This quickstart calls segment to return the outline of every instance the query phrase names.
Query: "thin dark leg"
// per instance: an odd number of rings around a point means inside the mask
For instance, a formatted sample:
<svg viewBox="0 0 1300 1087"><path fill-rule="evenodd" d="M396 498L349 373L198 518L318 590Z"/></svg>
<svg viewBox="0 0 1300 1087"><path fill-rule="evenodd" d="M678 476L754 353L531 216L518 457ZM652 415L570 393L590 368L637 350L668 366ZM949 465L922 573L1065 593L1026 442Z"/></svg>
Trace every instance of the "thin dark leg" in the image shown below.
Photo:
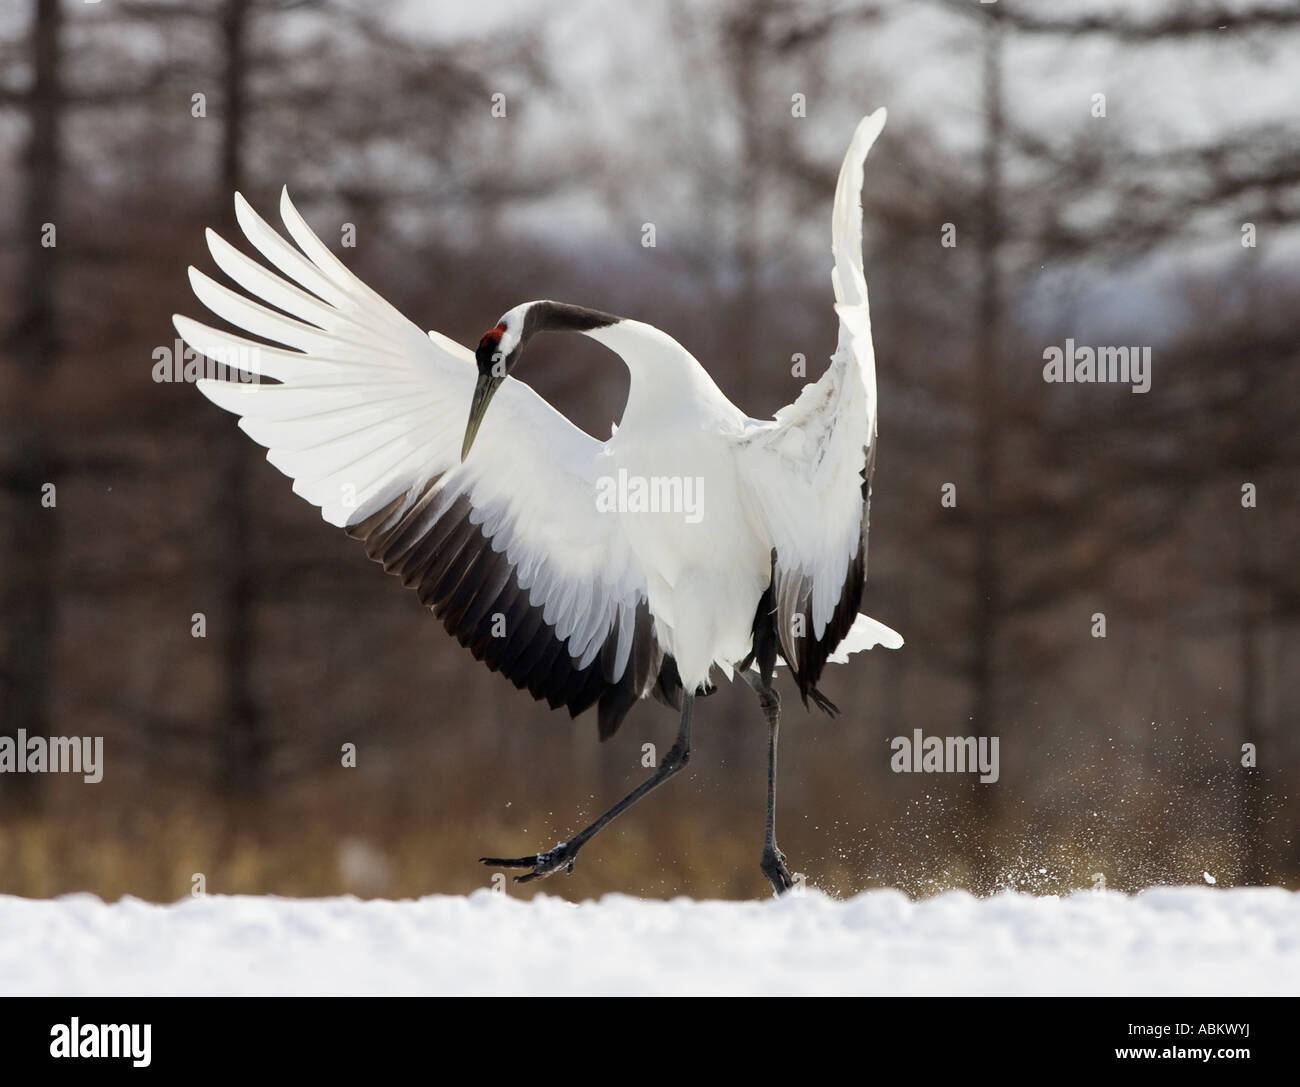
<svg viewBox="0 0 1300 1087"><path fill-rule="evenodd" d="M527 857L511 859L480 857L481 862L492 867L517 867L532 868L531 872L515 877L516 882L526 882L539 878L544 878L562 869L571 872L575 857L582 846L609 823L688 764L690 753L691 724L694 695L684 694L680 724L674 745L665 755L653 775L570 840L559 844L547 852Z"/></svg>
<svg viewBox="0 0 1300 1087"><path fill-rule="evenodd" d="M767 801L764 846L761 861L761 869L778 895L793 888L793 879L785 863L785 857L776 843L775 830L776 767L781 698L773 687L754 672L746 672L745 677L758 695L769 731Z"/></svg>

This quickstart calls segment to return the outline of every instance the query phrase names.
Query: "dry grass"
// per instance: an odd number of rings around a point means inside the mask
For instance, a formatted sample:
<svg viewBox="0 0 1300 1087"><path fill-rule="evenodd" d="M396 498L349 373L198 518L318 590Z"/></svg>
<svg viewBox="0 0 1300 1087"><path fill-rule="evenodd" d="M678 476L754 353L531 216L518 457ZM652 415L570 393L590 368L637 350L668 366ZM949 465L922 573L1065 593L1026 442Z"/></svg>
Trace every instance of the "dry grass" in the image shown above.
<svg viewBox="0 0 1300 1087"><path fill-rule="evenodd" d="M67 788L52 797L47 811L0 822L0 892L40 898L87 890L109 901L125 895L166 903L189 894L199 873L208 893L307 896L417 897L434 893L464 894L491 885L495 872L476 863L482 852L523 853L552 845L598 809L594 798L580 811L500 804L489 788L475 804L455 790L440 796L405 796L361 780L343 789L318 777L258 803L230 804L202 791L149 792L145 801L107 792L93 809L61 801L83 795ZM1068 816L1022 804L998 815L994 830L982 833L968 792L933 780L913 795L801 795L786 805L780 838L794 869L808 874L808 883L838 897L885 885L922 897L958 886L984 893L1004 887L1045 894L1092 887L1099 871L1112 889L1132 891L1151 884L1200 882L1209 871L1221 887L1240 881L1246 851L1214 796L1133 795L1123 807ZM523 887L508 882L509 893L525 898L539 892L580 900L615 891L649 897L753 898L769 893L757 866L762 824L750 788L715 784L706 779L649 800L587 847L572 874ZM1296 887L1300 881L1284 873L1273 881Z"/></svg>

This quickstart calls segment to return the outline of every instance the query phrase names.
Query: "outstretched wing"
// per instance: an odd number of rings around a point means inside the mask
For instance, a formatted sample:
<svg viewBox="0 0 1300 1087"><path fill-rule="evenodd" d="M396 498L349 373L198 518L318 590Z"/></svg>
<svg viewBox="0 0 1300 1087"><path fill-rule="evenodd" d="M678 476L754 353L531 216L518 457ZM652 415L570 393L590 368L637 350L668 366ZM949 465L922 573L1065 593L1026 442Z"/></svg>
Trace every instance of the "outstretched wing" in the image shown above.
<svg viewBox="0 0 1300 1087"><path fill-rule="evenodd" d="M240 428L269 451L266 459L294 480L293 491L320 508L324 519L363 541L368 555L404 581L473 655L553 707L565 704L574 716L598 702L601 738L613 733L632 703L651 692L674 702L676 669L655 642L643 575L616 519L599 514L595 500L600 444L574 426L525 385L509 377L501 384L467 461L461 464L460 445L477 374L472 352L435 332L425 334L350 272L312 232L284 192L279 209L295 249L236 195L237 222L269 268L207 231L214 261L246 294L226 288L192 267L189 274L195 294L216 315L268 343L252 340L176 315L175 328L192 348L257 376L255 382L204 380L197 386L212 402L240 416Z"/></svg>
<svg viewBox="0 0 1300 1087"><path fill-rule="evenodd" d="M861 192L866 155L886 122L883 107L859 123L840 171L833 208L832 247L835 261L832 273L839 327L838 346L825 374L767 423L753 422L742 459L750 476L752 492L773 543L773 595L779 647L807 702L830 655L854 625L865 579L870 491L876 440L876 380L866 284L861 251Z"/></svg>

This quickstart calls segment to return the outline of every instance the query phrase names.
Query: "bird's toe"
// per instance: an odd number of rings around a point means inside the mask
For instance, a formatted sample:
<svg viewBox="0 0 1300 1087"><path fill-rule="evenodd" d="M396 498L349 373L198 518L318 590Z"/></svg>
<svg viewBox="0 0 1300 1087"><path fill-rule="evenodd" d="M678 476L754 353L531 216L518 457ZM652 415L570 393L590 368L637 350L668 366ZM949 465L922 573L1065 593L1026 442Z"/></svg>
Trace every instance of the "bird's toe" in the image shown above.
<svg viewBox="0 0 1300 1087"><path fill-rule="evenodd" d="M792 889L794 885L794 881L786 864L786 857L778 848L769 851L765 850L761 862L761 870L772 885L776 894L780 895Z"/></svg>
<svg viewBox="0 0 1300 1087"><path fill-rule="evenodd" d="M515 881L522 883L549 876L562 869L572 872L577 850L566 843L561 843L549 851L523 858L512 859L481 857L480 862L490 867L521 868L531 868L532 871L514 877Z"/></svg>

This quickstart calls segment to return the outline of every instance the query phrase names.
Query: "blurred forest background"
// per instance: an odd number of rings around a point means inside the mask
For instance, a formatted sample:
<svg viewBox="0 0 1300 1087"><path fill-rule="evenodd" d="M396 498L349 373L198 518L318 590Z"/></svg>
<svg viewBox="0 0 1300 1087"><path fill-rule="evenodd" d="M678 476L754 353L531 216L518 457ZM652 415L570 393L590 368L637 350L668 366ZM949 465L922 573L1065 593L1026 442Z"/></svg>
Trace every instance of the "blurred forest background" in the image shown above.
<svg viewBox="0 0 1300 1087"><path fill-rule="evenodd" d="M231 231L235 189L273 221L280 186L359 275L419 324L470 343L517 301L553 297L656 322L689 347L747 413L765 418L819 375L834 345L828 221L837 166L858 118L884 103L891 120L868 165L864 233L882 397L865 610L905 633L905 649L863 655L825 678L842 718L807 715L787 689L778 830L793 868L835 895L888 884L921 895L952 887L1045 891L1192 882L1300 885L1300 563L1300 117L1300 8L1267 0L1056 4L962 0L657 0L645 3L346 3L341 0L26 0L0 12L0 733L104 737L104 781L54 775L0 775L0 894L183 897L201 872L208 892L399 895L470 891L492 880L476 857L547 849L643 778L642 744L670 744L676 715L646 702L604 746L591 719L550 712L469 658L408 592L300 499L228 417L183 383L155 382L155 367L174 350L173 311L211 319L189 293L186 265L213 270L202 228ZM759 896L766 732L751 692L741 684L700 703L692 768L584 851L576 871L511 893ZM599 438L620 413L627 377L594 343L561 336L536 348L522 377ZM889 739L912 734L999 736L1001 780L891 772ZM1044 383L1043 350L1074 342L1151 347L1152 388Z"/></svg>

